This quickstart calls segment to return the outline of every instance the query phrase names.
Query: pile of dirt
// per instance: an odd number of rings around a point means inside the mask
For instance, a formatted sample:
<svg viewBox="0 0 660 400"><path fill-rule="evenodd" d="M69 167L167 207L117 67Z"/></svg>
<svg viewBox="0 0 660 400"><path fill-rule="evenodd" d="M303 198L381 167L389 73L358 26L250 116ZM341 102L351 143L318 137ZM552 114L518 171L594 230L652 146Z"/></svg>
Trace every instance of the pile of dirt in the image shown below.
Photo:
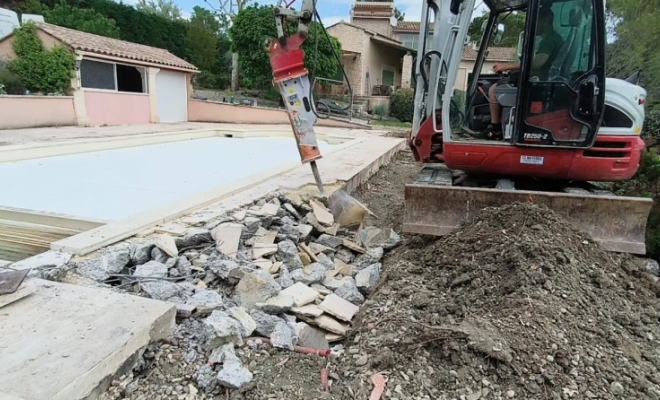
<svg viewBox="0 0 660 400"><path fill-rule="evenodd" d="M361 327L356 330L359 351L368 354L371 363L354 377L367 391L370 374L385 370L390 378L387 387L403 398L417 397L482 399L493 398L559 399L564 398L660 398L660 355L656 349L660 336L658 286L634 257L606 252L549 209L531 204L513 204L498 208L486 209L454 234L432 241L416 239L385 261L386 281L369 300L370 304L361 310Z"/></svg>

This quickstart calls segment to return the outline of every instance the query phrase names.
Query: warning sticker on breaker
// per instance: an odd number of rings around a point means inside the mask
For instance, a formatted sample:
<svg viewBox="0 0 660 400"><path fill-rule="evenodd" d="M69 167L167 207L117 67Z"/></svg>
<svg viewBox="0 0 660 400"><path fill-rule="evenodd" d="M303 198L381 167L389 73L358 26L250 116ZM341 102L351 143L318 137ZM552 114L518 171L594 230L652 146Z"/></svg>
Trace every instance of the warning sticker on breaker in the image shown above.
<svg viewBox="0 0 660 400"><path fill-rule="evenodd" d="M530 156L522 155L520 161L521 164L544 165L544 158L539 156Z"/></svg>

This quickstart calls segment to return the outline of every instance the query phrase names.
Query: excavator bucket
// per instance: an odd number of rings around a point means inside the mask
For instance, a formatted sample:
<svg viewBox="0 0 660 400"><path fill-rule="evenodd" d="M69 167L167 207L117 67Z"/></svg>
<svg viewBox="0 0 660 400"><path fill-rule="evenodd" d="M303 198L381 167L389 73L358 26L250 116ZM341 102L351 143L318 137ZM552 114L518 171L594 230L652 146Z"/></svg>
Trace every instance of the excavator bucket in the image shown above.
<svg viewBox="0 0 660 400"><path fill-rule="evenodd" d="M607 251L637 254L645 254L645 235L647 220L654 202L647 198L573 194L564 193L495 189L468 187L411 184L406 186L403 227L403 232L433 235L445 235L455 230L465 221L471 221L481 209L519 202L531 202L545 205L565 218L578 229L585 231Z"/></svg>

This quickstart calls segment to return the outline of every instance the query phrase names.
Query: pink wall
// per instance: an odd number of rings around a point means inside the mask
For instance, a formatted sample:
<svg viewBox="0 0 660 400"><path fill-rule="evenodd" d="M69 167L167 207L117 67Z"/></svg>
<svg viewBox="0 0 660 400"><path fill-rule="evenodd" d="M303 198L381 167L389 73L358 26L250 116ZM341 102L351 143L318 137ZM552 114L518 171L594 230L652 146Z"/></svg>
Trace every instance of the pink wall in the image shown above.
<svg viewBox="0 0 660 400"><path fill-rule="evenodd" d="M76 120L73 102L73 97L19 96L0 96L0 129L8 129L53 126L70 126L75 125Z"/></svg>
<svg viewBox="0 0 660 400"><path fill-rule="evenodd" d="M281 110L227 104L215 102L196 100L189 100L188 105L188 118L190 122L205 122L226 123L249 124L290 124L290 121L285 111ZM331 119L317 119L316 125L325 126L352 128L370 129L369 126L363 126L335 120Z"/></svg>
<svg viewBox="0 0 660 400"><path fill-rule="evenodd" d="M150 103L148 94L132 94L94 91L84 90L84 96L87 113L91 126L110 125L150 124Z"/></svg>

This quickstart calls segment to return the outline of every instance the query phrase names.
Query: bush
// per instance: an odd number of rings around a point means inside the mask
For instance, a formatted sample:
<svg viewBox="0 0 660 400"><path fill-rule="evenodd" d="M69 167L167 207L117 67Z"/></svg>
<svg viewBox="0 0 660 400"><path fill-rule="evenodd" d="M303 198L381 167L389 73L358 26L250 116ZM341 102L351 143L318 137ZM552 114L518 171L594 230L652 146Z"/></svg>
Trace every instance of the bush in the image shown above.
<svg viewBox="0 0 660 400"><path fill-rule="evenodd" d="M15 95L21 95L25 94L26 88L23 82L20 77L12 73L8 70L3 68L0 65L0 85L2 85L4 89L4 94Z"/></svg>
<svg viewBox="0 0 660 400"><path fill-rule="evenodd" d="M20 77L30 91L48 94L64 92L70 88L71 80L75 63L75 56L65 48L61 46L57 46L49 50L44 50L36 33L34 24L28 23L15 31L14 40L11 46L18 57L7 64L10 72Z"/></svg>
<svg viewBox="0 0 660 400"><path fill-rule="evenodd" d="M396 118L402 122L412 122L414 110L414 91L410 88L401 88L392 93L390 97L390 115Z"/></svg>

